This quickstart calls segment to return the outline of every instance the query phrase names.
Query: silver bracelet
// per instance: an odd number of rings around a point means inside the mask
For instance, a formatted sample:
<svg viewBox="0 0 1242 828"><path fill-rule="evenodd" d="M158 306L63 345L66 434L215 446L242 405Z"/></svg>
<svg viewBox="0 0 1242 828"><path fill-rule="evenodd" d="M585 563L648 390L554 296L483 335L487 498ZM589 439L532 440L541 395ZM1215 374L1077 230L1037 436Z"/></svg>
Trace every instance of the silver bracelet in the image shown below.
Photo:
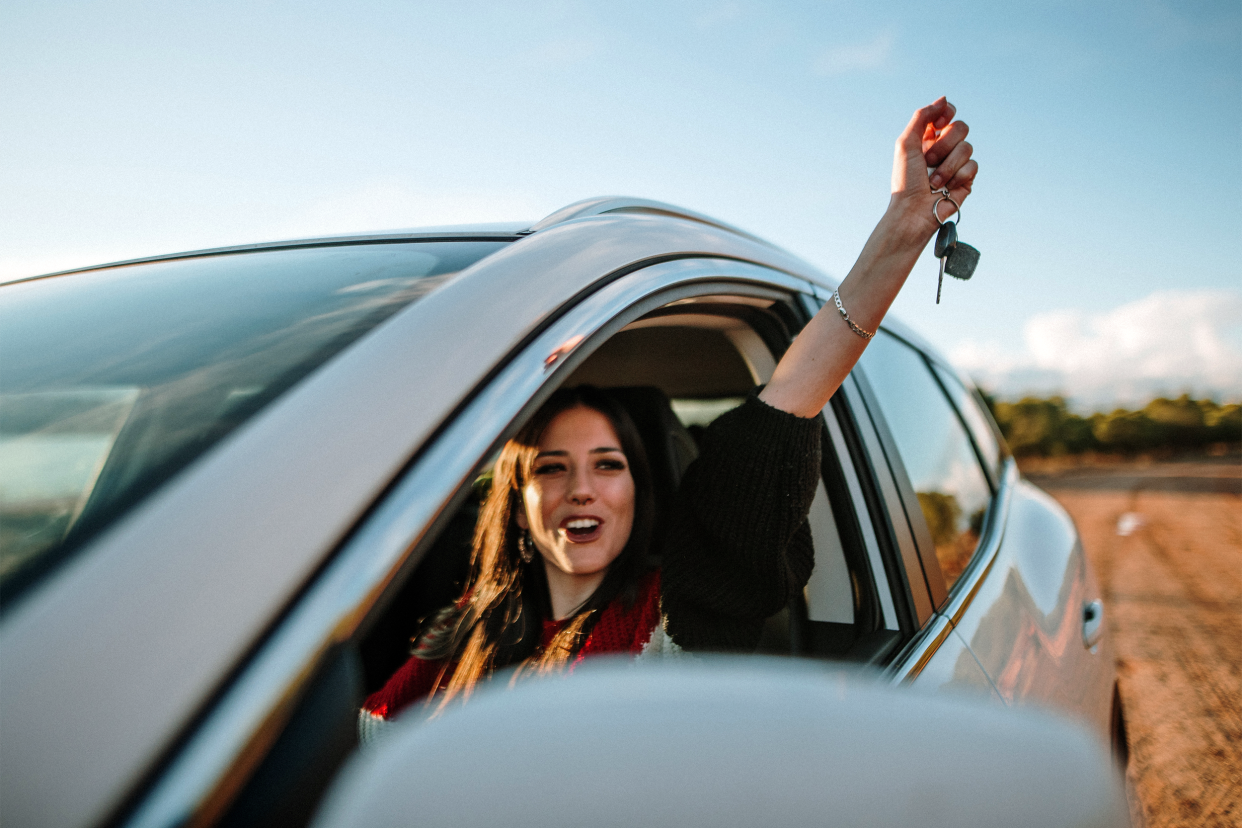
<svg viewBox="0 0 1242 828"><path fill-rule="evenodd" d="M836 307L841 316L847 323L853 332L864 339L869 340L874 336L874 332L869 332L861 328L851 320L841 301L838 291L834 290L833 294L833 298Z"/></svg>

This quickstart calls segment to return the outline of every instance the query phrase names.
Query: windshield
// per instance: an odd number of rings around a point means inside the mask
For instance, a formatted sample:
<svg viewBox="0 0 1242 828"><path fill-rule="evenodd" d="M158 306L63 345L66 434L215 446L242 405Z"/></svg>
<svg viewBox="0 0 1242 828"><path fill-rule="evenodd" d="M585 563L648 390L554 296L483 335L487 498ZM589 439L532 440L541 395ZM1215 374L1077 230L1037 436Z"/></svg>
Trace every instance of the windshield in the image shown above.
<svg viewBox="0 0 1242 828"><path fill-rule="evenodd" d="M423 297L461 270L507 243L499 241L398 243L248 252L132 265L11 284L0 290L0 600L6 602L81 543L108 525L314 369L400 309Z"/></svg>

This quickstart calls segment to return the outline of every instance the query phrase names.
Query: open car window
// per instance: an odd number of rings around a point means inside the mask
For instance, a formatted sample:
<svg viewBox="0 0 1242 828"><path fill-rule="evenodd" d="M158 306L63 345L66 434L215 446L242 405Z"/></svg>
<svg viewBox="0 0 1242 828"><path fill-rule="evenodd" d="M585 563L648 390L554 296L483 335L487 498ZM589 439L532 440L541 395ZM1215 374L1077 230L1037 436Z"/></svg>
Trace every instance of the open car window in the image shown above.
<svg viewBox="0 0 1242 828"><path fill-rule="evenodd" d="M184 755L161 778L143 816L181 807L187 791L199 791L196 801L239 816L229 824L259 824L295 790L322 790L319 773L329 773L352 748L359 705L406 660L421 619L459 597L468 572L471 538L484 492L479 477L501 446L557 387L586 381L614 389L657 389L676 428L664 430L669 457L682 463L697 450L694 431L735 405L767 377L804 318L794 292L805 286L781 273L725 259L661 263L612 282L556 320L516 351L420 452L348 538L197 731ZM836 497L840 471L830 473L825 463L824 494L833 513L814 531L815 554L846 556L824 568L849 577L806 594L770 620L764 632L766 651L849 659L870 627L893 623L892 600L880 609L849 497ZM848 634L810 637L815 624L839 624ZM248 747L259 735L252 722L263 721L260 754ZM643 348L664 339L662 350L640 359ZM863 641L879 659L889 650ZM238 791L228 779L248 779ZM201 762L203 750L210 753L214 764Z"/></svg>
<svg viewBox="0 0 1242 828"><path fill-rule="evenodd" d="M768 380L781 350L792 334L775 316L757 311L752 303L729 304L724 296L695 308L663 307L626 326L596 348L560 385L567 387L588 384L607 389L623 404L638 427L652 466L657 501L667 505L673 498L682 472L696 457L701 433L715 418L741 404L755 386ZM874 578L833 442L824 429L825 477L819 484L811 507L810 522L816 565L802 597L768 622L760 647L761 652L869 660L889 638L875 639L870 635L886 625ZM422 620L461 597L469 571L469 558L476 519L489 486L485 469L411 576L391 601L391 609L378 621L362 645L367 689L376 690L409 656L410 640Z"/></svg>

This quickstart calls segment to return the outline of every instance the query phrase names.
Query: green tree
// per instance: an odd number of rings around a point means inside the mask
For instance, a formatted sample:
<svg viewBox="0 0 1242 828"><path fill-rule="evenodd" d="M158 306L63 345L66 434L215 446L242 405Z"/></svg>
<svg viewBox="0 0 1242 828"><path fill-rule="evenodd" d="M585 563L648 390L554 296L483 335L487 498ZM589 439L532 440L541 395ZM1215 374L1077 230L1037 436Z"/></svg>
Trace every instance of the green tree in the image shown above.
<svg viewBox="0 0 1242 828"><path fill-rule="evenodd" d="M1186 393L1174 400L1160 398L1154 399L1141 410L1154 425L1151 437L1157 442L1151 448L1162 447L1185 449L1202 446L1211 441L1205 422L1204 409L1200 402L1189 398Z"/></svg>
<svg viewBox="0 0 1242 828"><path fill-rule="evenodd" d="M1242 405L1236 404L1218 405L1211 401L1206 401L1200 405L1204 408L1204 422L1212 443L1228 443L1236 445L1242 442Z"/></svg>
<svg viewBox="0 0 1242 828"><path fill-rule="evenodd" d="M1063 397L1055 396L1047 399L1025 398L1016 403L995 402L993 412L1011 449L1016 456L1051 456L1080 453L1097 447L1091 423L1082 417L1070 412Z"/></svg>

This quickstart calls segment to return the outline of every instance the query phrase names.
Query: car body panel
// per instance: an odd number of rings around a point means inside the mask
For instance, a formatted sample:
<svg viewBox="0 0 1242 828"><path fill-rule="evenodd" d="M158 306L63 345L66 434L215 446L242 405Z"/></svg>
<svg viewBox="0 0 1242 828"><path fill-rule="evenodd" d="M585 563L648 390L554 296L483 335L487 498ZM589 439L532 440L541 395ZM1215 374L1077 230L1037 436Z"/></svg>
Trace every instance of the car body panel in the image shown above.
<svg viewBox="0 0 1242 828"><path fill-rule="evenodd" d="M340 777L314 824L317 828L367 828L415 823L462 826L515 826L646 825L691 828L726 826L928 826L1040 828L1118 828L1127 824L1124 794L1103 750L1088 733L1043 711L1011 711L965 699L876 684L871 676L820 663L746 660L671 660L640 671L605 658L583 668L570 680L532 681L502 692L483 690L470 705L430 721L399 722L385 741L360 754ZM556 757L556 795L549 795L548 757Z"/></svg>
<svg viewBox="0 0 1242 828"><path fill-rule="evenodd" d="M1052 498L1026 481L1016 480L1014 485L1003 539L985 577L979 579L970 601L954 610L955 624L1006 702L1047 705L1087 719L1103 737L1108 734L1112 684L1114 680L1113 653L1107 639L1087 648L1083 639L1083 605L1099 599L1098 588L1087 567L1078 534L1070 518Z"/></svg>
<svg viewBox="0 0 1242 828"><path fill-rule="evenodd" d="M891 672L894 684L915 685L921 690L983 696L999 703L1003 700L966 642L956 632L947 618L937 615L919 635Z"/></svg>
<svg viewBox="0 0 1242 828"><path fill-rule="evenodd" d="M516 242L485 259L365 337L285 395L129 515L8 614L0 631L6 709L57 711L50 716L4 716L0 721L0 741L28 746L20 758L5 750L0 794L11 817L21 822L23 803L37 803L50 824L85 825L103 818L164 752L412 455L506 355L546 325L569 301L596 288L606 276L662 257L698 254L750 260L823 280L822 275L783 252L698 222L634 215L607 215L570 221ZM468 336L469 347L445 347ZM68 776L76 781L68 791L60 780Z"/></svg>

